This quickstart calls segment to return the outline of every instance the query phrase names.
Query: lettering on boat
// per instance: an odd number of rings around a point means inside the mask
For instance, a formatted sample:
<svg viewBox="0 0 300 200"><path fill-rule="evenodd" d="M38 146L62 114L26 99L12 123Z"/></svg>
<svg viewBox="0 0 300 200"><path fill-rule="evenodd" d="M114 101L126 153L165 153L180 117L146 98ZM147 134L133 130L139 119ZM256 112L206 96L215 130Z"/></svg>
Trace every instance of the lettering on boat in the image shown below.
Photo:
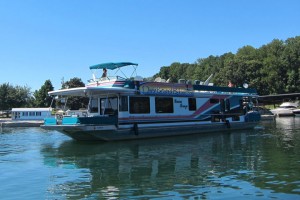
<svg viewBox="0 0 300 200"><path fill-rule="evenodd" d="M174 103L179 104L180 104L179 107L182 108L187 109L188 107L188 105L184 105L182 102L182 100L174 99Z"/></svg>
<svg viewBox="0 0 300 200"><path fill-rule="evenodd" d="M193 96L193 92L188 89L190 89L188 86L180 84L180 85L173 84L171 85L168 84L166 85L151 83L147 83L140 86L140 92L141 94L150 95L156 95L175 96Z"/></svg>

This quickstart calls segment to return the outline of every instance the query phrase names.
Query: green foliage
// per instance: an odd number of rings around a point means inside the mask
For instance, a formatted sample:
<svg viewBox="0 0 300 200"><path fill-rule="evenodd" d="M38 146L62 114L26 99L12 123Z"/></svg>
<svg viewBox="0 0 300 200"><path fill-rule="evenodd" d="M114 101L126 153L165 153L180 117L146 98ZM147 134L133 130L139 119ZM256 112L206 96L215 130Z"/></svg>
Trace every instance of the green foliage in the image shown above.
<svg viewBox="0 0 300 200"><path fill-rule="evenodd" d="M50 91L53 91L54 88L50 80L46 80L44 84L40 89L35 91L34 94L35 99L34 104L35 107L50 107L52 102L52 97L48 95L49 90ZM52 107L54 105L53 103Z"/></svg>
<svg viewBox="0 0 300 200"><path fill-rule="evenodd" d="M67 100L67 107L72 110L77 110L81 108L85 108L88 103L88 98L86 97L77 97L73 96L75 97L69 97ZM85 85L80 78L75 77L75 78L70 79L70 80L63 83L62 88L63 89L69 88L84 87Z"/></svg>
<svg viewBox="0 0 300 200"><path fill-rule="evenodd" d="M80 87L84 87L85 85L80 78L76 77L75 77L71 79L70 80L63 83L62 85L62 89L71 88Z"/></svg>
<svg viewBox="0 0 300 200"><path fill-rule="evenodd" d="M31 100L32 100L30 94L30 88L25 86L24 87L18 86L13 86L8 83L5 83L0 85L0 110L9 110L13 108L24 107L29 105Z"/></svg>
<svg viewBox="0 0 300 200"><path fill-rule="evenodd" d="M153 77L157 77L159 76L165 79L171 79L171 81L176 82L180 79L193 80L199 80L204 81L208 78L210 74L214 74L212 81L216 85L223 86L227 86L228 82L230 81L238 87L242 87L243 83L248 83L251 88L256 88L260 95L277 94L299 92L300 90L300 75L299 71L300 65L300 35L294 38L290 38L285 41L275 39L272 42L257 49L251 46L245 46L239 49L236 54L230 53L226 53L220 56L210 56L207 58L199 58L196 63L191 64L185 63L173 63L169 66L165 66Z"/></svg>
<svg viewBox="0 0 300 200"><path fill-rule="evenodd" d="M161 67L160 71L152 77L147 78L147 80L153 80L157 77L160 77L171 82L176 82L180 79L205 81L211 74L215 74L211 81L216 85L221 86L227 86L230 81L238 87L240 87L246 82L251 87L256 89L260 95L276 94L300 92L300 36L289 38L284 41L275 39L268 44L264 45L257 49L251 46L245 46L239 49L236 54L230 52L219 56L210 56L206 58L200 58L194 63L183 63L175 62L168 66ZM30 87L13 86L8 83L0 84L0 110L8 110L14 107L49 107L53 99L47 94L54 89L50 80L46 80L43 86L31 96ZM70 97L67 102L67 107L75 110L86 106L88 102L88 98L84 97ZM80 78L73 78L62 85L62 89L78 87L84 87L85 85Z"/></svg>

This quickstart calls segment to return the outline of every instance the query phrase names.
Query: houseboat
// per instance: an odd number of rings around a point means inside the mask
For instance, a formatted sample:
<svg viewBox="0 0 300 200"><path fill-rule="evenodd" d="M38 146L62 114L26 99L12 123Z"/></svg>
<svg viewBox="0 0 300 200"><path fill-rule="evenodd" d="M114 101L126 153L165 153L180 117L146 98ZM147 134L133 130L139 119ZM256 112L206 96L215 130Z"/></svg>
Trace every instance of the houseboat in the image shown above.
<svg viewBox="0 0 300 200"><path fill-rule="evenodd" d="M89 68L93 71L106 69L115 72L114 76L109 75L98 78L95 71L93 77L85 87L72 88L53 91L49 92L49 95L62 97L71 96L83 96L89 98L89 102L86 116L67 116L59 121L54 118L45 118L42 128L50 130L57 130L67 135L76 140L97 140L106 141L125 140L182 135L195 134L206 132L232 130L254 128L260 120L260 114L256 111L252 111L253 102L257 97L256 90L247 88L219 87L210 85L208 80L204 82L196 81L194 85L189 81L177 83L170 83L162 79L156 79L157 81L149 82L144 80L136 74L137 64L128 62L120 63L105 63L92 66ZM122 68L133 66L133 71L129 77L125 77ZM116 75L121 72L122 76Z"/></svg>
<svg viewBox="0 0 300 200"><path fill-rule="evenodd" d="M49 117L51 117L52 108L12 108L12 116L11 114L12 120L44 120L44 118Z"/></svg>

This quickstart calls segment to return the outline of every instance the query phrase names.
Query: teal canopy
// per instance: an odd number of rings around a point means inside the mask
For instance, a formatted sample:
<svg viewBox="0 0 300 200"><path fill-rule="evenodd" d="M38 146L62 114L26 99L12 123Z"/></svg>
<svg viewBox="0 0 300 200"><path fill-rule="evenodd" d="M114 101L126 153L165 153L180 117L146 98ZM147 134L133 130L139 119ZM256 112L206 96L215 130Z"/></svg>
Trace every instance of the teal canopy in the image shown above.
<svg viewBox="0 0 300 200"><path fill-rule="evenodd" d="M136 66L139 64L128 62L120 62L116 63L104 63L95 65L88 67L91 69L102 69L104 68L112 70L122 67L130 65L134 65Z"/></svg>

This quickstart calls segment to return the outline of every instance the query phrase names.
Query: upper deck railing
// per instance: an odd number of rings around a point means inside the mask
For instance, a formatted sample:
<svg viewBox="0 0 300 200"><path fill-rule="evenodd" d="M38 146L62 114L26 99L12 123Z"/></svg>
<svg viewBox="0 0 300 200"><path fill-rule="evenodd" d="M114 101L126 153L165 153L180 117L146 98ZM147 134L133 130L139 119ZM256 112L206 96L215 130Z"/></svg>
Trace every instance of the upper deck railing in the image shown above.
<svg viewBox="0 0 300 200"><path fill-rule="evenodd" d="M257 95L257 91L255 89L249 88L245 88L227 87L215 86L197 85L193 85L193 90L200 91L222 92L227 93L244 93L253 95Z"/></svg>

